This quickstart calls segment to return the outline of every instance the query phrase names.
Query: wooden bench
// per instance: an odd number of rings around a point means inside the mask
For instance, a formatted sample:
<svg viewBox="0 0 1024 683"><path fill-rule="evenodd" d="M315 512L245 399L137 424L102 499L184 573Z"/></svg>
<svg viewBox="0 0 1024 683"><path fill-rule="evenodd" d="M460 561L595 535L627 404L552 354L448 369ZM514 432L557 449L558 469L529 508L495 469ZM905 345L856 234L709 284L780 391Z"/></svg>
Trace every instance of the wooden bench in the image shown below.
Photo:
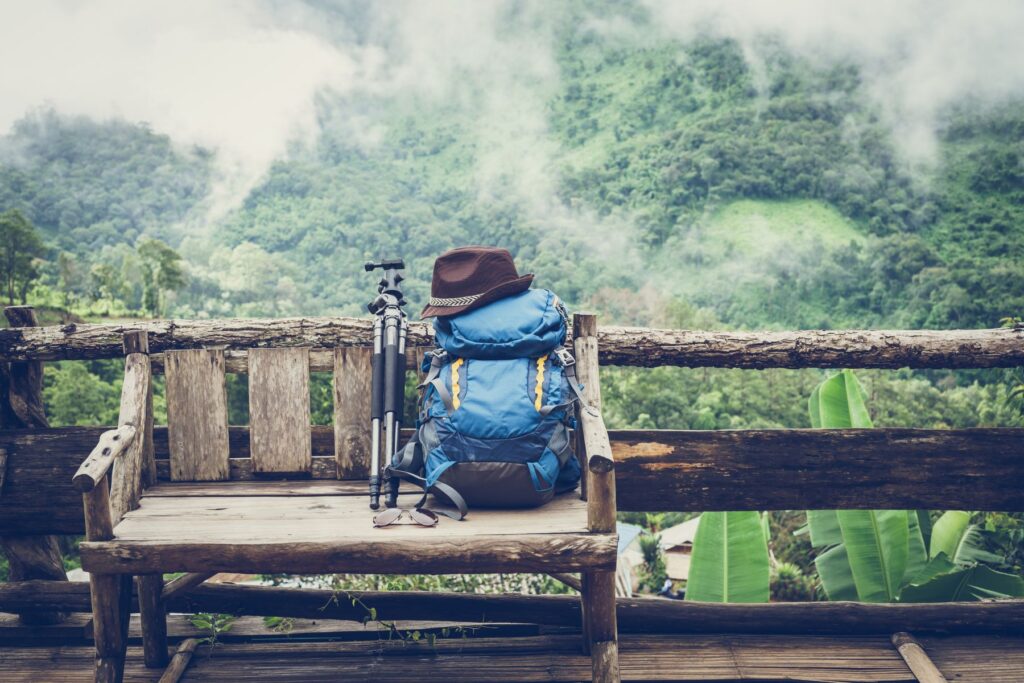
<svg viewBox="0 0 1024 683"><path fill-rule="evenodd" d="M168 660L165 604L170 597L194 587L217 572L316 574L321 573L386 573L581 572L584 646L591 653L594 680L619 680L614 592L617 544L613 463L608 435L600 415L596 319L578 314L574 320L577 371L590 407L578 410L577 451L586 473L582 494L565 494L540 510L473 510L462 523L443 517L435 529L408 525L374 529L365 480L340 481L312 478L309 387L310 348L249 348L246 367L249 381L251 480L233 480L229 449L225 351L211 348L169 351L164 354L171 482L157 484L153 447L152 367L146 332L128 332L124 338L126 365L118 429L105 432L74 478L74 486L83 493L87 537L80 547L83 568L90 573L97 681L119 681L123 673L132 576L137 576L146 665L161 668ZM344 395L346 373L369 369L352 360L352 349L335 349L335 400ZM335 417L335 441L339 450L364 426ZM164 573L187 572L165 586Z"/></svg>

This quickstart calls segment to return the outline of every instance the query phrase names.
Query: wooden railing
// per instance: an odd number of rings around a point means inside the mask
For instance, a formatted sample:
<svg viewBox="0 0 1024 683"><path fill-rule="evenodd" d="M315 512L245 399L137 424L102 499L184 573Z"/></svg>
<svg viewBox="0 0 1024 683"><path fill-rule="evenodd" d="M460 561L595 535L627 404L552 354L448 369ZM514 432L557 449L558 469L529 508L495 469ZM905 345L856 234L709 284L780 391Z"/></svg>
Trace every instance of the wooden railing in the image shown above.
<svg viewBox="0 0 1024 683"><path fill-rule="evenodd" d="M798 430L716 431L614 430L610 432L619 511L871 508L931 508L1010 511L1024 508L1024 429L928 430L924 429ZM603 365L763 368L984 368L1024 366L1024 329L925 331L830 331L743 333L601 327L596 336ZM367 374L370 321L350 318L296 318L266 320L170 321L0 330L0 358L11 363L123 357L122 336L133 329L147 331L154 373L162 371L161 351L203 346L225 348L228 372L245 372L248 348L271 346L309 346L311 370L342 370L355 381ZM619 604L621 622L628 631L630 619L652 619L678 630L765 628L784 631L815 631L844 614L860 620L861 628L843 627L852 632L910 629L963 630L984 622L996 628L1024 629L1024 604L928 606L778 605L750 606L665 603L653 608L640 600ZM0 472L0 535L12 537L83 533L81 498L67 483L106 427L6 429L0 432L0 453L6 453L6 472ZM360 428L355 414L343 430L317 426L312 429L313 477L321 478L359 476L348 442ZM229 434L232 478L252 478L247 427L232 427ZM558 600L537 598L526 613L549 624L575 619ZM151 438L156 479L168 478L166 428L156 427ZM226 600L225 587L205 586L193 595L197 609L219 610ZM0 610L32 603L23 586L1 586ZM432 343L430 327L413 322L408 339L413 356ZM405 615L418 614L432 598L404 597ZM360 395L335 384L335 401ZM466 600L493 600L485 595Z"/></svg>

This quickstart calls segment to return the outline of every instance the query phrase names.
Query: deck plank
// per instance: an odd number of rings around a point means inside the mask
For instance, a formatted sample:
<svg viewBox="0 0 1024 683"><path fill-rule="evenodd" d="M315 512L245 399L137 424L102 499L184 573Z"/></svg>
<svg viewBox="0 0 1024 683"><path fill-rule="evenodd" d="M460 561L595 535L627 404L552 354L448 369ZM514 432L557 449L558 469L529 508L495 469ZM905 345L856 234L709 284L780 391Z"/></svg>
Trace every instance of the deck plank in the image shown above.
<svg viewBox="0 0 1024 683"><path fill-rule="evenodd" d="M439 639L433 647L426 642L374 641L220 643L211 654L208 647L200 651L182 680L215 683L244 679L284 681L377 681L383 678L395 683L419 683L425 680L478 681L485 670L487 681L572 681L589 679L590 660L579 652L578 635L493 638ZM912 683L912 675L885 637L701 636L626 635L621 638L621 668L623 681L802 681L806 683ZM924 638L922 643L949 679L966 683L1017 683L1024 668L1024 637L965 636ZM0 680L11 683L75 683L92 681L92 648L85 646L0 648ZM130 647L125 680L130 683L157 681L159 673L143 669L141 648Z"/></svg>
<svg viewBox="0 0 1024 683"><path fill-rule="evenodd" d="M489 682L514 681L578 681L590 678L590 659L580 653L578 635L497 638L439 639L435 645L397 641L339 642L224 643L217 645L212 655L203 647L188 670L183 681L226 682L244 679L285 681L377 681L385 679L395 683L419 683L424 680L479 681L484 671ZM623 681L765 681L780 680L843 683L911 683L913 676L885 638L784 637L774 636L625 636L621 643L621 668ZM91 648L35 648L6 649L0 659L0 677L13 683L44 680L74 682L91 680ZM127 681L152 681L141 668L141 650L130 647ZM986 652L984 640L969 644L977 656ZM985 679L1000 683L1011 679L997 677ZM1023 659L1018 650L1015 662Z"/></svg>

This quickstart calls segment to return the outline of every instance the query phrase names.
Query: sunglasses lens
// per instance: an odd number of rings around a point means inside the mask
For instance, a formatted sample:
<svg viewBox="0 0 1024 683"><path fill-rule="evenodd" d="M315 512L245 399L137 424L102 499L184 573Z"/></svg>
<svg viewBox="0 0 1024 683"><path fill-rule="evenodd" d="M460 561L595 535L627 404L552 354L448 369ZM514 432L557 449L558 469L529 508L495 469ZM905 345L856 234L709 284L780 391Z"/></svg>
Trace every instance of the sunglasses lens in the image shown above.
<svg viewBox="0 0 1024 683"><path fill-rule="evenodd" d="M423 526L435 526L438 522L438 516L431 511L422 509L415 509L410 511L410 515L415 522Z"/></svg>
<svg viewBox="0 0 1024 683"><path fill-rule="evenodd" d="M389 508L374 516L373 523L375 527L382 527L387 526L395 522L401 517L403 510L399 508Z"/></svg>

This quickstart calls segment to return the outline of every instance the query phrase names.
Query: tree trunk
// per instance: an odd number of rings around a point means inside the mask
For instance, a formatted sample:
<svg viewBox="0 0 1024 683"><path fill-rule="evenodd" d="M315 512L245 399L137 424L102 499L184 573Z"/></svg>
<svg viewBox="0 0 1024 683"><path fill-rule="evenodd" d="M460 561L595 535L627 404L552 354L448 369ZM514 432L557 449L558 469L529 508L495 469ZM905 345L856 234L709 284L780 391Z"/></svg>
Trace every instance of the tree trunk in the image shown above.
<svg viewBox="0 0 1024 683"><path fill-rule="evenodd" d="M38 361L27 362L0 363L0 387L3 391L0 396L2 428L48 428L42 398L42 363ZM0 537L0 545L10 564L9 581L20 581L36 579L67 580L57 536L25 536L21 537ZM11 327L34 327L39 325L32 307L7 307L4 312ZM66 615L51 610L28 610L17 613L24 624L52 624L62 622Z"/></svg>

